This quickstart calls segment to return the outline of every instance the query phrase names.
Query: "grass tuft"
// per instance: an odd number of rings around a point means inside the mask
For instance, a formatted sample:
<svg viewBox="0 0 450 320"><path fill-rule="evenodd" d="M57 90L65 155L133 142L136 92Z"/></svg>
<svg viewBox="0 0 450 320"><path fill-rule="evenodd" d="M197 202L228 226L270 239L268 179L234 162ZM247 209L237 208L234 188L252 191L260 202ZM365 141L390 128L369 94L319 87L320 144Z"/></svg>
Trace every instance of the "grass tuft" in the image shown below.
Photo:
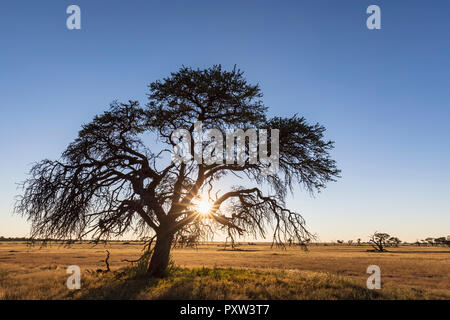
<svg viewBox="0 0 450 320"><path fill-rule="evenodd" d="M0 283L4 282L8 277L9 273L7 270L1 269L0 270Z"/></svg>

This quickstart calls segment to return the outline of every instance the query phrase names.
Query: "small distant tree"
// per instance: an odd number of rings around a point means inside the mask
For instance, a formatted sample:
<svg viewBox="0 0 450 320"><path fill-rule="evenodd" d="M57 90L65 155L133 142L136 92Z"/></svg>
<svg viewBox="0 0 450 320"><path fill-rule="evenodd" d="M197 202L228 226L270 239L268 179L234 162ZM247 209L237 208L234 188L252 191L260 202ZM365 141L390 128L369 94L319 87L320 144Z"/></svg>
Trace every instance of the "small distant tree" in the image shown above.
<svg viewBox="0 0 450 320"><path fill-rule="evenodd" d="M312 239L308 238L304 240L299 242L298 244L303 250L308 251L309 251L308 246L311 240Z"/></svg>
<svg viewBox="0 0 450 320"><path fill-rule="evenodd" d="M360 246L361 244L361 238L358 238L357 241L357 245Z"/></svg>
<svg viewBox="0 0 450 320"><path fill-rule="evenodd" d="M388 242L391 246L398 247L399 245L402 241L397 237L390 237L388 241Z"/></svg>
<svg viewBox="0 0 450 320"><path fill-rule="evenodd" d="M434 239L434 243L437 245L444 245L446 242L446 238L444 237L441 237Z"/></svg>
<svg viewBox="0 0 450 320"><path fill-rule="evenodd" d="M348 244L350 247L353 243L353 240L348 240Z"/></svg>
<svg viewBox="0 0 450 320"><path fill-rule="evenodd" d="M390 237L390 235L386 233L383 233L375 232L371 237L369 241L375 251L380 252L384 252L386 251L385 246L386 248L387 241Z"/></svg>
<svg viewBox="0 0 450 320"><path fill-rule="evenodd" d="M424 242L426 242L427 245L431 245L432 247L434 245L434 241L435 239L431 237L429 237L425 239Z"/></svg>
<svg viewBox="0 0 450 320"><path fill-rule="evenodd" d="M291 237L290 239L289 237L288 242L289 247L291 247L293 243L293 239Z"/></svg>
<svg viewBox="0 0 450 320"><path fill-rule="evenodd" d="M439 237L434 239L434 245L439 246L439 245L444 246L449 246L450 248L450 241L449 237L445 238L447 237Z"/></svg>

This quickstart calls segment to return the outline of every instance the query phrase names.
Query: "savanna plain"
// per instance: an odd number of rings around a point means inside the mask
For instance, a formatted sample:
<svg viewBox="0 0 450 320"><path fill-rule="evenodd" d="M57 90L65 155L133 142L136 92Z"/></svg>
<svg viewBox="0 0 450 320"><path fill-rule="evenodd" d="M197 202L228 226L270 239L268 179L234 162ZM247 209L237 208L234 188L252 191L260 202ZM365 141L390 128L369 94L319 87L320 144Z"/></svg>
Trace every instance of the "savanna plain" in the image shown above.
<svg viewBox="0 0 450 320"><path fill-rule="evenodd" d="M153 279L142 276L136 272L137 265L124 260L137 260L142 254L143 244L138 242L114 242L107 244L76 243L69 246L54 244L43 246L38 244L31 246L24 242L0 242L0 299L293 299L450 299L450 248L407 245L391 248L382 253L370 252L369 245L311 244L307 252L299 247L273 248L267 243L244 243L233 250L222 243L204 243L195 248L174 248L171 253L171 262L167 277L160 279ZM70 264L81 267L81 290L68 290L66 283L69 275L65 272ZM366 283L369 276L366 272L369 265L378 265L381 270L381 289L368 289ZM107 272L105 263L106 249L110 252L109 264L111 272Z"/></svg>

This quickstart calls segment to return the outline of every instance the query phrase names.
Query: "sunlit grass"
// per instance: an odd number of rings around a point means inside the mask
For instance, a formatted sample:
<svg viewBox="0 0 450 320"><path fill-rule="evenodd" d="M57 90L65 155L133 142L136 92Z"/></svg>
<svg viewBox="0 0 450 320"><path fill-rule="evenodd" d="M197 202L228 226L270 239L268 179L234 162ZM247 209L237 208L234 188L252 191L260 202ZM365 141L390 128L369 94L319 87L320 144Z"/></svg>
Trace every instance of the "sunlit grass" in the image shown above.
<svg viewBox="0 0 450 320"><path fill-rule="evenodd" d="M309 251L305 252L298 248L270 249L270 244L240 245L240 251L224 250L223 244L200 245L198 250L193 248L172 250L173 264L167 278L160 280L145 278L127 268L130 264L121 260L126 259L134 260L141 255L142 244L115 243L105 247L79 244L69 247L54 246L42 248L36 247L27 247L22 243L1 243L0 248L0 299L430 299L450 299L450 265L448 248L431 248L401 247L382 254L367 252L365 247L333 246L311 246ZM66 288L66 268L70 265L79 265L82 270L82 290L71 291ZM382 290L368 290L365 285L367 277L366 268L372 264L380 265L382 272ZM111 252L111 265L113 273L98 275L86 271L105 267L104 262L106 248Z"/></svg>
<svg viewBox="0 0 450 320"><path fill-rule="evenodd" d="M48 270L14 278L8 279L0 296L3 299L213 299L334 299L437 299L446 297L435 294L431 294L423 290L419 291L388 287L381 290L370 290L349 279L327 273L276 270L268 271L245 269L221 268L172 268L165 279L151 279L143 277L130 277L123 270L104 275L88 275L83 277L82 290L70 291L65 286L65 277L61 272L55 273Z"/></svg>

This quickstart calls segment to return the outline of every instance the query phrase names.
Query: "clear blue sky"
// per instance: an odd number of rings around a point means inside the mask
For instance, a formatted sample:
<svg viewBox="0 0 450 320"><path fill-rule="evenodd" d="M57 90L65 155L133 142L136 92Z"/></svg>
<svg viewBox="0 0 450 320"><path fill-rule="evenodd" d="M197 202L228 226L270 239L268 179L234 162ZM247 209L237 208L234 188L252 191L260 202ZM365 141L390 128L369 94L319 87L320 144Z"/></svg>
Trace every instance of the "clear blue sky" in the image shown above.
<svg viewBox="0 0 450 320"><path fill-rule="evenodd" d="M325 240L365 238L376 230L391 233L411 242L429 236L450 235L450 1L416 1L314 0L308 1L217 0L213 1L123 1L82 0L34 1L9 0L0 2L0 137L0 235L19 236L29 233L29 226L23 218L12 216L16 183L24 179L31 163L46 158L56 159L70 141L74 139L80 126L105 109L112 100L136 99L145 102L146 86L182 66L204 67L219 63L230 69L235 64L245 71L249 81L260 83L272 115L288 116L297 113L327 126L327 137L336 141L335 157L344 177L313 198L300 190L288 204L303 213L312 231ZM69 31L66 27L66 7L71 4L80 5L82 13L82 30ZM366 28L366 8L371 4L379 4L382 15L382 29L371 31Z"/></svg>

